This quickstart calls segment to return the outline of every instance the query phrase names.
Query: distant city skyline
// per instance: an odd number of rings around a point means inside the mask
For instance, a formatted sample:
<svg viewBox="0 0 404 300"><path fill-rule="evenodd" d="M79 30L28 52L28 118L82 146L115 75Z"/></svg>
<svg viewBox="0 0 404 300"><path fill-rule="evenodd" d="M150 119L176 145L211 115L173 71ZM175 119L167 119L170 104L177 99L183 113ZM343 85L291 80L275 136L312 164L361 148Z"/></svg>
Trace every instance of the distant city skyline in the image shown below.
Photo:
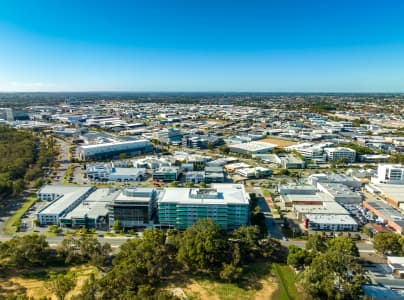
<svg viewBox="0 0 404 300"><path fill-rule="evenodd" d="M318 0L250 1L102 1L16 1L6 0L0 2L0 92L37 91L49 91L184 92L345 92L375 92L398 93L404 91L404 2L399 0L322 1Z"/></svg>

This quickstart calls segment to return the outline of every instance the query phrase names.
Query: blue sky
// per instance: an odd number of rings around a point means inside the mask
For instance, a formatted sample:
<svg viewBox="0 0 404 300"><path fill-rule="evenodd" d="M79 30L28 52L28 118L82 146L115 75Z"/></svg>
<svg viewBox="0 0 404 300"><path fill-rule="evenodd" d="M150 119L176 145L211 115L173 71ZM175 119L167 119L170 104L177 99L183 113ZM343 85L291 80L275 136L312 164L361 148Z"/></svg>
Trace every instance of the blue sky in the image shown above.
<svg viewBox="0 0 404 300"><path fill-rule="evenodd" d="M41 0L35 1L1 0L0 5L0 91L241 91L306 92L404 92L404 0L288 0L268 1L186 0L111 1Z"/></svg>

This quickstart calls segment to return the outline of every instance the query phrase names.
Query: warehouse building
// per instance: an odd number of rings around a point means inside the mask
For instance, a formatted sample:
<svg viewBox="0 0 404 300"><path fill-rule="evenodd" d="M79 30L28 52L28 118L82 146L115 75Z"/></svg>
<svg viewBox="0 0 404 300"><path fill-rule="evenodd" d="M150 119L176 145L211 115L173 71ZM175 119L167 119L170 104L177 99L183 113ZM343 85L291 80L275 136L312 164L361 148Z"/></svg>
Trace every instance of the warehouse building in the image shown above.
<svg viewBox="0 0 404 300"><path fill-rule="evenodd" d="M308 228L313 230L328 231L358 231L358 225L352 217L348 215L332 215L306 214L305 216L307 221L305 222L308 224Z"/></svg>
<svg viewBox="0 0 404 300"><path fill-rule="evenodd" d="M273 151L277 145L263 142L253 141L251 142L230 145L229 148L230 152L249 155L267 153Z"/></svg>
<svg viewBox="0 0 404 300"><path fill-rule="evenodd" d="M52 201L38 212L37 217L41 225L47 225L58 224L60 218L64 216L75 208L89 195L94 191L94 187L61 186L63 185L47 185L41 189L38 193L38 199L43 200Z"/></svg>
<svg viewBox="0 0 404 300"><path fill-rule="evenodd" d="M79 157L82 160L91 159L99 159L112 157L117 156L120 154L136 155L153 151L153 147L149 140L133 140L131 141L125 141L105 143L100 144L84 145L78 147Z"/></svg>
<svg viewBox="0 0 404 300"><path fill-rule="evenodd" d="M194 224L200 219L212 218L223 230L231 230L247 224L249 220L249 196L246 192L243 185L239 184L212 184L211 188L202 189L198 188L166 188L161 194L158 200L158 214L160 225L164 227L184 229Z"/></svg>
<svg viewBox="0 0 404 300"><path fill-rule="evenodd" d="M323 192L329 196L335 201L341 204L357 204L361 203L362 199L362 196L358 193L354 192L345 185L337 183L325 183L321 182L317 184L317 187L320 192Z"/></svg>

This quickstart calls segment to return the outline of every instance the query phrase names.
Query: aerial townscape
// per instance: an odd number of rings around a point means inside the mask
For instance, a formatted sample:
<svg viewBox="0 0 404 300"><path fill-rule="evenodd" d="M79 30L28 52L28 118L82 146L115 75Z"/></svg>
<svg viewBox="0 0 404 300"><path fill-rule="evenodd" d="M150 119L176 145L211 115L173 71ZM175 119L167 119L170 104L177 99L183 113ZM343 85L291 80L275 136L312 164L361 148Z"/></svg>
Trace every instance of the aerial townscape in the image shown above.
<svg viewBox="0 0 404 300"><path fill-rule="evenodd" d="M5 294L22 292L14 282L21 267L35 274L38 267L61 265L70 271L50 276L50 293L70 295L72 299L87 299L87 293L96 293L95 299L108 299L160 297L186 299L197 293L195 286L199 286L201 298L209 291L203 287L213 285L217 294L226 294L241 298L270 296L296 298L301 293L313 298L356 299L363 296L374 297L385 294L394 299L403 298L404 278L404 144L403 95L375 95L189 94L181 96L160 94L156 96L113 93L108 96L83 93L32 94L33 100L24 100L27 95L3 94L0 111L2 220L1 268L14 275L4 279L11 286L0 291ZM39 282L24 291L30 296L41 294L46 290ZM289 107L291 101L299 102L293 109Z"/></svg>
<svg viewBox="0 0 404 300"><path fill-rule="evenodd" d="M181 0L68 0L1 0L0 5L0 300L404 300L404 0L343 0L334 1L312 0L187 1Z"/></svg>

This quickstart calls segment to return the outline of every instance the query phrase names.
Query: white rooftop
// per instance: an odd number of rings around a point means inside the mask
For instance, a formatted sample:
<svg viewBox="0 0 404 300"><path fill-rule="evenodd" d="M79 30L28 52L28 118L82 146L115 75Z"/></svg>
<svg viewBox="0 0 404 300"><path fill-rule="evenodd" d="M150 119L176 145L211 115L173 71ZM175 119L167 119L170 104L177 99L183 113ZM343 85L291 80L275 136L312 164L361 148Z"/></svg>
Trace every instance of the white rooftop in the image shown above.
<svg viewBox="0 0 404 300"><path fill-rule="evenodd" d="M92 189L92 187L87 187L65 186L56 186L46 186L42 189L41 189L39 193L55 194L62 195L54 201L49 205L42 209L39 213L42 214L58 214L74 203L77 199L81 197Z"/></svg>
<svg viewBox="0 0 404 300"><path fill-rule="evenodd" d="M236 204L249 204L249 197L245 190L243 185L239 184L212 184L210 188L203 189L195 188L167 188L163 191L159 200L160 203L166 203L168 202L186 204L215 204L219 205Z"/></svg>
<svg viewBox="0 0 404 300"><path fill-rule="evenodd" d="M315 223L326 224L336 224L353 225L357 225L357 223L351 216L347 215L340 215L324 214L318 215L320 214L306 214L305 217L310 221Z"/></svg>

